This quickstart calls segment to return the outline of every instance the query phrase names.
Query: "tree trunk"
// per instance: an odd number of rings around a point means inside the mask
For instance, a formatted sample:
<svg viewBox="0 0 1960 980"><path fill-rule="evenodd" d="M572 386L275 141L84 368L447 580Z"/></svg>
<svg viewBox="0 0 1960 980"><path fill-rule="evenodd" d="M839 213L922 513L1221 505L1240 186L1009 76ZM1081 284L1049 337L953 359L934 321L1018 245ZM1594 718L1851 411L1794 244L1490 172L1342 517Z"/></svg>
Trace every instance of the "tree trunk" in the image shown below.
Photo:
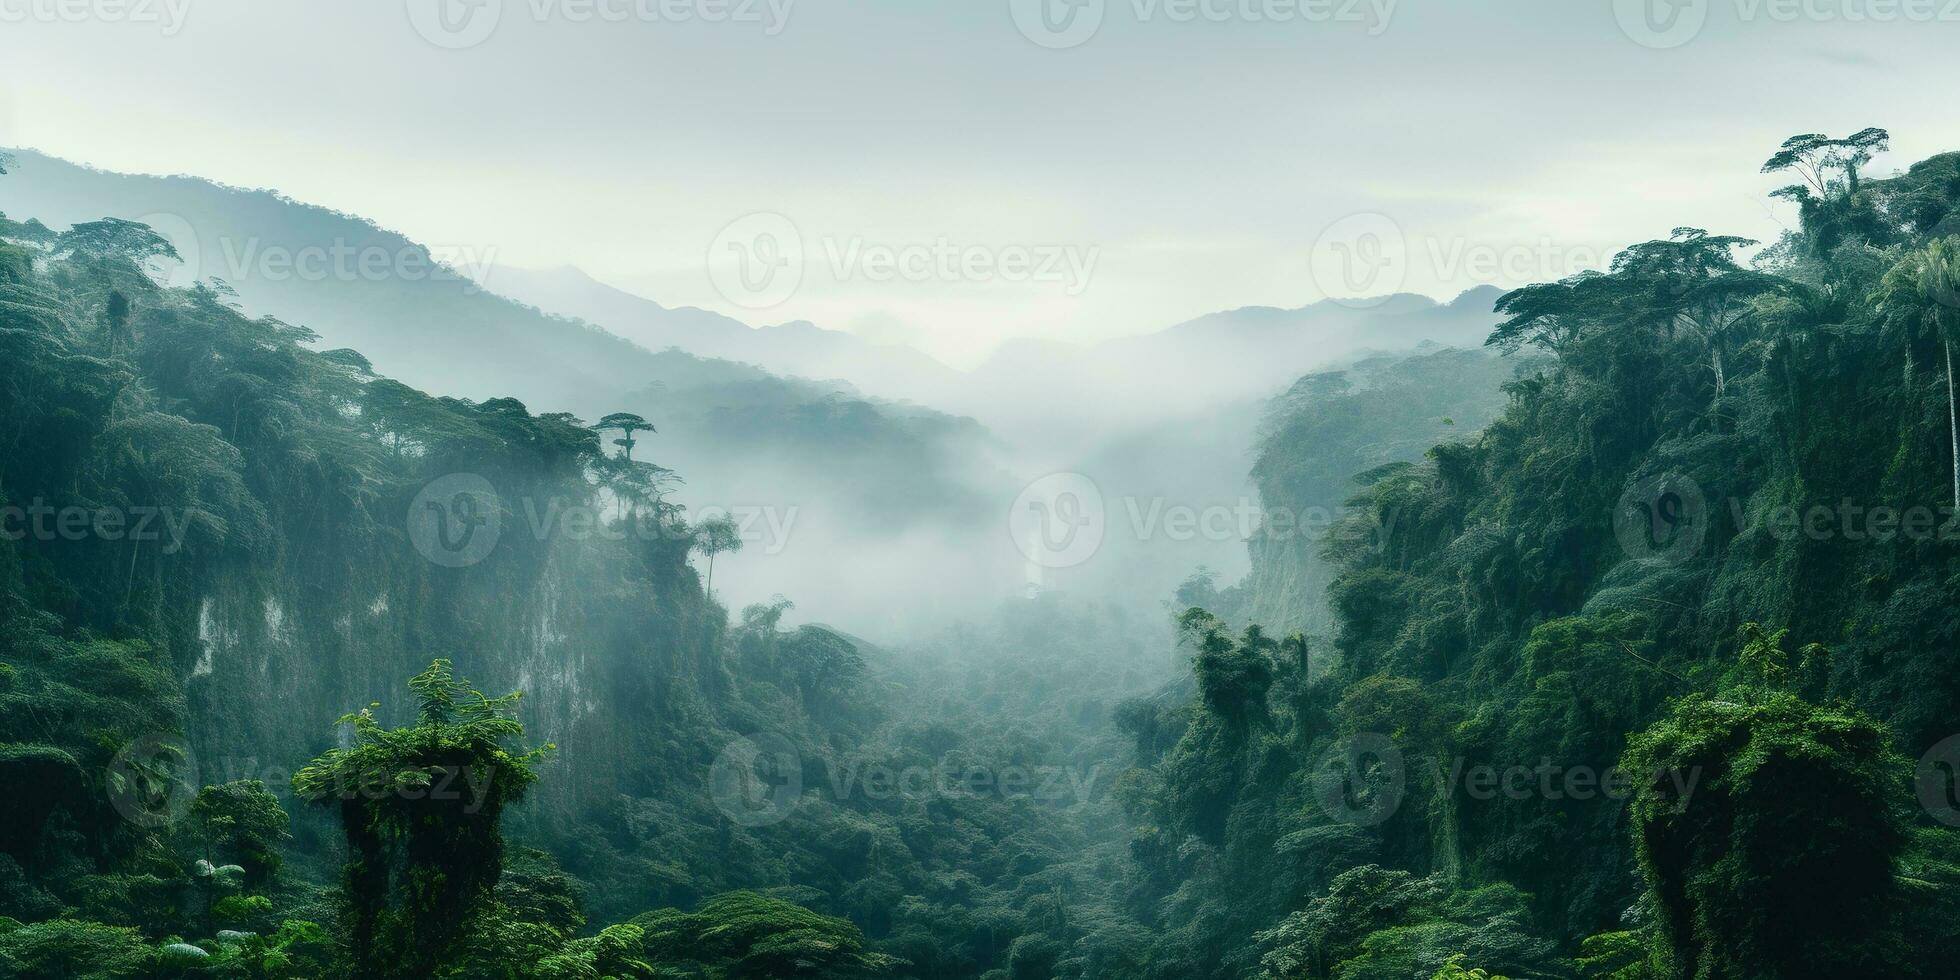
<svg viewBox="0 0 1960 980"><path fill-rule="evenodd" d="M1311 650L1309 642L1303 633L1294 633L1288 640L1294 647L1298 680L1295 694L1294 715L1296 748L1303 760L1307 759L1311 741L1311 733L1308 728L1307 722L1311 705L1309 693L1311 670Z"/></svg>
<svg viewBox="0 0 1960 980"><path fill-rule="evenodd" d="M1949 393L1949 417L1953 470L1953 501L1956 511L1960 511L1960 410L1956 408L1951 336L1944 338L1946 363L1946 370Z"/></svg>
<svg viewBox="0 0 1960 980"><path fill-rule="evenodd" d="M134 542L131 560L126 578L124 606L126 612L133 593L133 583L141 548L141 540Z"/></svg>
<svg viewBox="0 0 1960 980"><path fill-rule="evenodd" d="M1726 383L1725 369L1721 348L1718 344L1712 346L1710 351L1711 363L1714 379L1714 396L1710 412L1713 431L1719 435L1722 430L1722 404Z"/></svg>

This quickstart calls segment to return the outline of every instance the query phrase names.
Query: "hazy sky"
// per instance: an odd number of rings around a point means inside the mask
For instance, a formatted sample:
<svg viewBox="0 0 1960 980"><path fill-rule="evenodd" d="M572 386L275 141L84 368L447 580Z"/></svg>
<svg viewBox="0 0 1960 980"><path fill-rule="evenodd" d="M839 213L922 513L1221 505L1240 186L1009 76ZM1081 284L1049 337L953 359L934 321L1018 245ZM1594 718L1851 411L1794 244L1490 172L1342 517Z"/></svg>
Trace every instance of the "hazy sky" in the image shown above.
<svg viewBox="0 0 1960 980"><path fill-rule="evenodd" d="M1612 249L1685 223L1767 238L1792 217L1763 196L1782 182L1755 169L1789 133L1890 127L1896 144L1880 169L1960 146L1953 87L1960 9L1952 0L1512 0L1444 3L1434 0L561 0L0 0L0 140L115 170L196 174L361 214L427 243L529 267L570 264L670 305L705 305L759 324L800 318L916 343L956 363L970 363L1009 336L1084 341L1154 329L1209 311L1402 288L1444 298L1483 282L1512 286L1598 264Z"/></svg>

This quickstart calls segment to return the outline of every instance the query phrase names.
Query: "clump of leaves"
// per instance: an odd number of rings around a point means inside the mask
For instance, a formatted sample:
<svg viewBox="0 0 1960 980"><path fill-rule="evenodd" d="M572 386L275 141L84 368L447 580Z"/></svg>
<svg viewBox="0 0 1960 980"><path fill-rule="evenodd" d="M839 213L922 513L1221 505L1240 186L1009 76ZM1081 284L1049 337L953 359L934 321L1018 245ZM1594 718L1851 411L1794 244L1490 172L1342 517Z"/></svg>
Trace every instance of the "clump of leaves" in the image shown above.
<svg viewBox="0 0 1960 980"><path fill-rule="evenodd" d="M456 677L450 660L439 659L408 683L419 704L418 724L387 730L374 717L378 703L339 720L353 729L354 746L329 751L296 774L292 783L298 796L316 804L337 805L351 856L345 882L354 957L358 966L373 977L426 976L452 955L451 947L489 905L502 868L501 814L539 778L532 765L555 746L524 750L513 747L525 729L513 716L520 694L490 698Z"/></svg>

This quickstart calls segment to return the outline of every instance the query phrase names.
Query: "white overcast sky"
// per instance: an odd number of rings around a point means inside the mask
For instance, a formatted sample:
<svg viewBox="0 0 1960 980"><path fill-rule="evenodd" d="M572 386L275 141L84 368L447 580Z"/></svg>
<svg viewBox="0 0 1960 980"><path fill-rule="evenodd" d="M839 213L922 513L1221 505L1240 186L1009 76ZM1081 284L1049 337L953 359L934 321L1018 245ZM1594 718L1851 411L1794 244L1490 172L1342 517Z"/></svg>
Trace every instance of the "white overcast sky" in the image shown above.
<svg viewBox="0 0 1960 980"><path fill-rule="evenodd" d="M1401 0L1383 25L1367 0L1351 5L1363 22L1329 23L1351 0L1207 0L1214 19L1171 16L1185 0L1103 0L1101 29L1075 48L1042 48L1018 30L1010 0L789 0L784 22L758 0L751 20L704 22L750 0L597 0L625 19L576 18L592 0L488 1L496 26L479 44L451 51L425 40L412 17L455 2L455 22L480 31L467 0L0 0L0 140L117 171L196 174L360 214L421 241L525 266L572 265L670 305L703 305L758 323L798 319L912 341L956 363L970 363L1010 336L1085 342L1155 329L1204 312L1247 305L1299 306L1343 290L1315 247L1328 227L1357 212L1387 215L1407 245L1388 285L1444 298L1485 281L1504 286L1561 275L1682 223L1769 238L1792 216L1764 199L1781 181L1755 169L1787 134L1888 126L1896 141L1881 170L1960 146L1954 87L1960 23L1941 19L1950 0L1688 0L1649 0L1659 24L1706 23L1687 43L1663 50L1636 42L1620 23L1642 0ZM827 252L941 242L964 248L1068 250L1096 264L1078 295L1065 282L873 281L860 267L837 270ZM729 222L759 210L791 219L807 249L803 284L783 303L760 311L734 306L713 286L704 256Z"/></svg>

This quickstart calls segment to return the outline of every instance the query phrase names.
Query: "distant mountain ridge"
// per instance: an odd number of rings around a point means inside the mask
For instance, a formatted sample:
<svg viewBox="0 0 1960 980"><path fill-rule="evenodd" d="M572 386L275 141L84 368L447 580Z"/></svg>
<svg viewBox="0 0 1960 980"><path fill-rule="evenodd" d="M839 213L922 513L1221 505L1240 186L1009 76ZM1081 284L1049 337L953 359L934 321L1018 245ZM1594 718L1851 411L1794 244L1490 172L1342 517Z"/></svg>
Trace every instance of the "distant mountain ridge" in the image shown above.
<svg viewBox="0 0 1960 980"><path fill-rule="evenodd" d="M381 374L423 391L481 401L513 396L536 412L568 412L591 421L613 412L640 412L659 430L640 439L640 456L685 474L671 498L698 513L733 510L774 515L795 541L757 541L751 554L723 561L715 583L737 605L789 592L834 615L905 564L884 551L916 537L953 539L970 552L994 497L1013 494L985 432L970 420L867 398L847 383L781 377L752 364L645 346L595 326L489 292L453 270L440 268L426 247L364 219L293 201L274 192L236 189L197 178L120 175L20 149L0 182L0 212L62 228L106 217L148 223L172 242L186 262L158 264L152 274L225 282L244 313L276 316L317 333L320 348L352 348ZM1005 545L999 562L1009 580L1018 564Z"/></svg>
<svg viewBox="0 0 1960 980"><path fill-rule="evenodd" d="M765 373L817 381L816 392L879 396L916 402L1022 432L1050 425L1059 407L1079 411L1082 427L1121 425L1140 395L1144 412L1172 418L1224 400L1271 396L1302 373L1373 351L1406 349L1424 341L1450 346L1478 346L1495 321L1489 309L1501 290L1480 286L1445 304L1407 293L1366 301L1326 300L1294 309L1254 306L1212 313L1155 330L1082 347L1030 338L1008 342L972 371L958 371L909 346L882 344L800 320L758 327L707 309L669 306L597 280L572 266L537 271L499 264L480 254L450 274L321 277L250 267L325 246L434 270L428 249L371 221L291 200L275 192L231 187L199 178L122 175L20 149L12 178L0 184L0 210L61 225L107 216L152 221L197 267L196 276L225 278L249 312L272 312L318 331L327 344L361 349L382 370L420 388L479 397L509 395L596 413L595 398L657 382L673 389L741 374L758 381ZM651 357L672 347L693 357ZM404 317L419 323L416 330L400 329ZM710 368L703 360L735 362Z"/></svg>
<svg viewBox="0 0 1960 980"><path fill-rule="evenodd" d="M920 402L959 373L916 348L872 343L850 333L827 329L803 320L774 325L753 326L722 314L694 307L667 307L654 300L602 282L573 265L540 270L493 264L481 277L482 288L551 312L584 320L655 351L674 346L699 356L725 359L755 365L774 373L818 380L841 381L874 394ZM881 384L886 380L903 378L905 384Z"/></svg>
<svg viewBox="0 0 1960 980"><path fill-rule="evenodd" d="M0 211L62 227L107 216L149 223L174 244L186 263L167 269L177 279L224 279L248 314L271 314L319 333L325 346L357 348L387 375L425 390L480 399L507 396L587 414L607 409L603 399L659 381L671 388L764 377L763 371L732 365L708 365L693 357L662 356L602 330L487 292L457 272L441 269L426 247L362 218L291 200L273 191L233 188L199 178L126 175L88 168L29 150L17 150L12 174L0 184Z"/></svg>
<svg viewBox="0 0 1960 980"><path fill-rule="evenodd" d="M275 315L318 332L322 346L355 348L382 373L429 392L474 398L515 397L539 411L569 411L589 420L617 410L642 413L659 427L643 454L687 475L675 498L690 506L759 506L799 515L795 553L729 560L718 582L753 599L784 591L836 620L873 587L932 593L912 606L952 608L973 599L975 590L903 571L933 561L989 570L989 586L1016 586L1024 563L999 525L1018 487L1047 473L1074 471L1098 480L1112 500L1164 500L1210 505L1249 497L1254 431L1264 405L1302 375L1428 344L1475 348L1490 334L1497 289L1483 286L1444 303L1406 293L1368 301L1323 301L1295 309L1257 306L1221 311L1088 346L1029 337L1008 342L973 370L956 370L915 349L799 321L757 327L709 310L670 306L600 282L574 267L525 271L477 254L441 270L427 248L370 221L284 197L195 178L120 175L21 150L0 188L0 211L61 227L106 216L150 222L189 260L175 275L225 279L246 312ZM1230 572L1246 562L1237 541L1172 542L1160 536L1133 549L1114 544L1103 567L1126 578L1116 592L1154 602L1199 563ZM862 546L869 539L931 552L904 558ZM370 258L381 259L381 275L360 271Z"/></svg>
<svg viewBox="0 0 1960 980"><path fill-rule="evenodd" d="M497 265L485 271L483 287L550 311L586 320L650 348L678 347L696 355L749 363L780 374L844 383L860 390L969 416L1021 438L1056 425L1061 412L1078 420L1075 428L1101 430L1201 411L1208 406L1275 394L1303 373L1374 352L1412 349L1425 342L1458 347L1481 345L1495 321L1490 309L1502 291L1490 285L1470 289L1446 304L1409 293L1368 300L1326 300L1294 309L1254 306L1212 313L1157 330L1085 346L1037 338L1015 338L970 371L957 370L910 346L873 344L860 337L802 321L757 327L718 313L691 307L667 308L656 301L599 281L573 266L538 271ZM1103 413L1097 406L1129 405L1141 399L1148 402L1149 420L1129 411Z"/></svg>

